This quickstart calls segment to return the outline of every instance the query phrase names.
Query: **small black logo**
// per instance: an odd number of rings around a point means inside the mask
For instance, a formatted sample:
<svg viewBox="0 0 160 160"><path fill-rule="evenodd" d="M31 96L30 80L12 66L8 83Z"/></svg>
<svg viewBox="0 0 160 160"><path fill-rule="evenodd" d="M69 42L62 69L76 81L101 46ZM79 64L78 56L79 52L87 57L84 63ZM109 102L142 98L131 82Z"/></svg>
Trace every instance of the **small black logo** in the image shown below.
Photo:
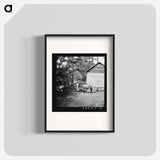
<svg viewBox="0 0 160 160"><path fill-rule="evenodd" d="M10 13L12 12L12 5L11 4L7 4L7 6L6 4L4 8L5 12Z"/></svg>

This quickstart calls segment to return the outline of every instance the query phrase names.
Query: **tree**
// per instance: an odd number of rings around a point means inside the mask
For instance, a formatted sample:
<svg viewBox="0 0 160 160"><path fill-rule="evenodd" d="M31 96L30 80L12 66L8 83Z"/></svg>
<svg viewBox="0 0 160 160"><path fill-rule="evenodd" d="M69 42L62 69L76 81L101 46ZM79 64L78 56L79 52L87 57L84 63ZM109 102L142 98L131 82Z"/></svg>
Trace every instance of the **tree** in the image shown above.
<svg viewBox="0 0 160 160"><path fill-rule="evenodd" d="M93 61L93 57L91 56L88 57L84 56L57 56L56 63L57 63L56 78L56 84L57 86L64 85L66 87L72 86L74 82L74 80L77 81L86 81L86 73L88 69L94 65Z"/></svg>

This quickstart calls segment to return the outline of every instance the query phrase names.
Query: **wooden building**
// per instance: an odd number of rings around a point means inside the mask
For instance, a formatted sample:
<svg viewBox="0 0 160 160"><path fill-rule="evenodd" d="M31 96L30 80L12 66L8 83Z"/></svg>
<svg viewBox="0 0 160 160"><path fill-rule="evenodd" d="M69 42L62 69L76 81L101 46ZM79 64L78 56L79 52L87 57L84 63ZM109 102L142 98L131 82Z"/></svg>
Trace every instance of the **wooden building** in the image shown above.
<svg viewBox="0 0 160 160"><path fill-rule="evenodd" d="M97 87L104 88L104 65L101 63L99 62L93 66L87 71L87 75L86 80L87 84L91 85L93 87Z"/></svg>

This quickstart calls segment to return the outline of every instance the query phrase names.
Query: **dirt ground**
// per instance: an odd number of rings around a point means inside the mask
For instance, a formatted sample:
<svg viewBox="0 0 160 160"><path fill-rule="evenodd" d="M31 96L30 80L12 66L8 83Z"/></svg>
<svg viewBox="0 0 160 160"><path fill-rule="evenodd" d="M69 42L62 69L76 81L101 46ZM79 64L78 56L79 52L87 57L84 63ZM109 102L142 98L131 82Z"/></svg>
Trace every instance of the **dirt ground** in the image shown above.
<svg viewBox="0 0 160 160"><path fill-rule="evenodd" d="M104 91L102 91L94 93L89 93L81 92L71 91L67 93L62 95L57 96L56 101L56 106L59 107L104 107Z"/></svg>

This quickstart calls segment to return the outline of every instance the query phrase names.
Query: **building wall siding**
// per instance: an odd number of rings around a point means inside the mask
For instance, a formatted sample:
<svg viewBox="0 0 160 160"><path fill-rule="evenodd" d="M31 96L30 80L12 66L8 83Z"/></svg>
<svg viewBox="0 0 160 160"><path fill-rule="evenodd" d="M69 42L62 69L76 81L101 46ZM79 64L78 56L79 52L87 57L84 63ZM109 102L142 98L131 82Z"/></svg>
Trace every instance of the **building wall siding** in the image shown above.
<svg viewBox="0 0 160 160"><path fill-rule="evenodd" d="M87 75L87 81L86 79L87 84L88 84L94 87L104 87L104 73L96 73L88 72Z"/></svg>

